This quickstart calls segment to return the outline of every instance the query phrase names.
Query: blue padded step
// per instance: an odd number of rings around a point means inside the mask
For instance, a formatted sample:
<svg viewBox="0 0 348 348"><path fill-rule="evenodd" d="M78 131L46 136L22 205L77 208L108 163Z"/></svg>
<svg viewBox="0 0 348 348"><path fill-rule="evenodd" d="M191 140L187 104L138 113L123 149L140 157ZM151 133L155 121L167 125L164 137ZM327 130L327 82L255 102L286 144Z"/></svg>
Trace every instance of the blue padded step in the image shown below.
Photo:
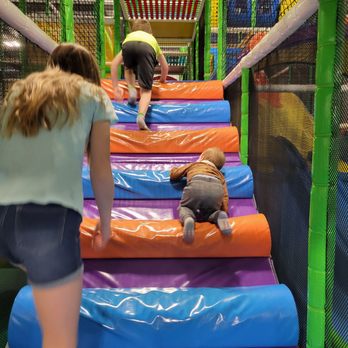
<svg viewBox="0 0 348 348"><path fill-rule="evenodd" d="M170 182L170 171L152 170L113 170L114 183L115 187L114 198L119 199L180 199L182 194L183 189L186 183L185 178L178 182ZM225 167L222 171L224 174L230 198L252 198L253 194L253 177L250 167L245 165L233 167ZM84 167L82 172L83 186L83 194L85 199L94 199L94 194L92 188L88 167Z"/></svg>
<svg viewBox="0 0 348 348"><path fill-rule="evenodd" d="M277 347L296 346L298 342L298 321L296 307L289 289L283 285L236 288L196 288L180 289L174 288L160 289L156 288L132 289L84 289L80 311L79 338L79 348L108 348L112 347L133 348L152 348L157 347L176 348L181 347L190 348ZM36 348L41 346L41 336L35 312L31 286L27 286L20 291L13 306L9 326L9 345L14 348Z"/></svg>
<svg viewBox="0 0 348 348"><path fill-rule="evenodd" d="M211 123L209 122L218 123L230 123L230 106L228 101L217 101L205 102L203 101L198 103L185 102L175 103L168 103L154 104L150 105L146 118L148 123ZM120 123L134 123L137 115L137 106L130 106L126 103L121 103L113 102L113 106Z"/></svg>

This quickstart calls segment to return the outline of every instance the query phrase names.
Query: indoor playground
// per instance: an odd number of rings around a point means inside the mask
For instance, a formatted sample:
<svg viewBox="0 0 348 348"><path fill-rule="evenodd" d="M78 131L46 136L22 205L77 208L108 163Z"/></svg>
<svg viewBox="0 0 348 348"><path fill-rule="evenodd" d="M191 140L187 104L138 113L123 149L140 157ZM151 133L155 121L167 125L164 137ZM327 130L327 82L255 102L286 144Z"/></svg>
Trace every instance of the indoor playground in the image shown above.
<svg viewBox="0 0 348 348"><path fill-rule="evenodd" d="M137 106L128 105L123 66L118 71L125 98L124 102L111 101L120 122L110 127L110 153L114 182L114 199L112 213L112 238L104 250L97 251L91 247L99 217L86 160L82 170L84 214L80 230L81 251L84 263L83 285L78 337L80 348L268 348L273 347L348 348L348 0L10 0L0 0L0 104L13 82L45 67L49 55L59 42L76 42L88 48L97 58L104 90L114 99L110 73L111 63L135 19L147 19L170 67L167 83L159 83L160 68L156 67L151 104L145 119L151 131L139 131L136 124ZM229 222L232 228L232 236L223 236L215 225L208 222L196 223L194 243L183 242L183 229L179 220L178 207L186 180L171 182L169 176L170 168L196 161L200 153L210 147L220 147L227 157L223 170L229 192ZM0 259L0 348L40 348L42 340L31 289L23 272Z"/></svg>

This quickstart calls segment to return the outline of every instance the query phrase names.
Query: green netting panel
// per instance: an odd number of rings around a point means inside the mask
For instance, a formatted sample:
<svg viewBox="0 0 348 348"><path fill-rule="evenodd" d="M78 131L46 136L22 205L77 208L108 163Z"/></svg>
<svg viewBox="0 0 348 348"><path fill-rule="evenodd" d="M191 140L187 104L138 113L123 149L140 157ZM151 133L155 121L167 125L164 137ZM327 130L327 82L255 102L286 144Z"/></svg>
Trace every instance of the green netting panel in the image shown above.
<svg viewBox="0 0 348 348"><path fill-rule="evenodd" d="M44 69L46 65L48 57L48 54L39 47L28 40L16 30L9 26L4 22L0 20L0 103L11 85L17 80L22 78L35 71L40 71Z"/></svg>
<svg viewBox="0 0 348 348"><path fill-rule="evenodd" d="M334 93L331 148L331 164L329 174L331 189L329 193L328 216L328 227L327 276L326 340L325 346L339 348L348 347L348 279L347 275L348 255L348 55L347 24L346 17L348 13L348 4L347 0L340 0L339 5L337 24L337 48L334 71Z"/></svg>
<svg viewBox="0 0 348 348"><path fill-rule="evenodd" d="M73 0L74 20L74 26L75 42L80 44L90 50L95 56L100 65L101 60L101 56L99 48L100 44L98 41L98 30L99 8L99 1L89 0Z"/></svg>
<svg viewBox="0 0 348 348"><path fill-rule="evenodd" d="M300 346L305 348L306 332L307 298L308 238L309 209L311 182L311 163L312 159L315 69L317 42L317 19L314 15L299 29L281 45L251 69L249 125L249 163L253 171L255 186L255 195L258 209L265 214L270 225L272 237L272 255L279 281L286 284L292 291L297 305L300 324Z"/></svg>

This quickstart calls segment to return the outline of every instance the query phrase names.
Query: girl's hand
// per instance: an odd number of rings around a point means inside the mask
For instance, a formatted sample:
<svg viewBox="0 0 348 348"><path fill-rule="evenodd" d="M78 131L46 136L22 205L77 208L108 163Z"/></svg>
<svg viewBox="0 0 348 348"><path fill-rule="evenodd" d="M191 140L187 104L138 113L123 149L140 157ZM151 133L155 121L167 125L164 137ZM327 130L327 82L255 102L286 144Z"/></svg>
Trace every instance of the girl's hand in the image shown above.
<svg viewBox="0 0 348 348"><path fill-rule="evenodd" d="M101 227L101 225L100 221L99 221L96 226L95 232L97 233L94 236L92 241L92 245L93 249L97 251L102 250L105 248L109 240L110 240L111 232L110 226L105 227Z"/></svg>

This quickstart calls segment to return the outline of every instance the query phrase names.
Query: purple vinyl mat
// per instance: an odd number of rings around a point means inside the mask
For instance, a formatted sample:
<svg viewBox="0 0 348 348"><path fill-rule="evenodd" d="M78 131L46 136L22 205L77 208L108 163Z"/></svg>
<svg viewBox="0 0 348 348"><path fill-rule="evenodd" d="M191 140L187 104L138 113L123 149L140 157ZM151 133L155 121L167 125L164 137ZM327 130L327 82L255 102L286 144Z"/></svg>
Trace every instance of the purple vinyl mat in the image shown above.
<svg viewBox="0 0 348 348"><path fill-rule="evenodd" d="M159 164L164 163L166 164L171 163L174 165L178 165L185 164L197 161L200 155L201 154L110 154L110 160L112 164L123 163L123 164L130 163L142 163L149 164L147 163ZM225 153L226 162L224 166L235 165L240 165L241 163L239 153ZM84 160L84 164L87 164L87 159L85 156Z"/></svg>
<svg viewBox="0 0 348 348"><path fill-rule="evenodd" d="M162 170L160 171L169 170L175 166L179 166L187 164L188 163L134 163L130 163L132 162L124 163L116 161L111 161L111 163L112 169L121 170ZM238 162L232 162L227 165L230 166L237 166L242 164Z"/></svg>
<svg viewBox="0 0 348 348"><path fill-rule="evenodd" d="M273 270L272 261L267 258L225 258L223 259L133 259L84 260L84 267L83 286L87 288L111 288L154 287L235 287L267 285L277 284L277 280Z"/></svg>
<svg viewBox="0 0 348 348"><path fill-rule="evenodd" d="M112 219L119 219L130 220L134 219L143 220L171 220L180 218L177 209L179 205L179 200L116 200L113 202L112 215ZM229 199L229 216L233 217L249 215L257 213L253 199ZM99 218L99 215L95 200L84 200L84 207L83 216L90 218Z"/></svg>
<svg viewBox="0 0 348 348"><path fill-rule="evenodd" d="M124 163L184 163L196 162L200 155L201 154L111 154L110 157L111 162L115 163L119 162ZM226 165L236 162L240 165L240 158L238 153L225 153L226 161Z"/></svg>
<svg viewBox="0 0 348 348"><path fill-rule="evenodd" d="M153 131L163 131L186 130L196 130L212 128L221 128L228 127L231 125L228 123L187 123L165 124L155 124L148 123L149 128ZM134 119L134 123L119 123L112 125L112 128L115 128L123 130L139 130L139 129Z"/></svg>

